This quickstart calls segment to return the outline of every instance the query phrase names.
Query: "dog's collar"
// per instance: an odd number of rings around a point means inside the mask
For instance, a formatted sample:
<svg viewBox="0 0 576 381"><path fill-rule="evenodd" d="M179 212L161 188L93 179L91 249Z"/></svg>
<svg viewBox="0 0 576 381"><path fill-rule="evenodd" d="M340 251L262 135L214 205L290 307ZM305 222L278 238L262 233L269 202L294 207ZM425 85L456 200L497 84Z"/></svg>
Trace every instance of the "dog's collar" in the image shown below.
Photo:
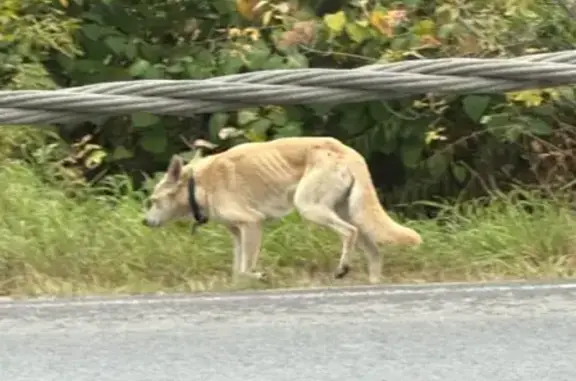
<svg viewBox="0 0 576 381"><path fill-rule="evenodd" d="M203 214L195 196L196 183L193 175L191 175L188 181L188 203L195 221L192 227L192 233L194 233L197 227L204 224L208 222L208 218Z"/></svg>

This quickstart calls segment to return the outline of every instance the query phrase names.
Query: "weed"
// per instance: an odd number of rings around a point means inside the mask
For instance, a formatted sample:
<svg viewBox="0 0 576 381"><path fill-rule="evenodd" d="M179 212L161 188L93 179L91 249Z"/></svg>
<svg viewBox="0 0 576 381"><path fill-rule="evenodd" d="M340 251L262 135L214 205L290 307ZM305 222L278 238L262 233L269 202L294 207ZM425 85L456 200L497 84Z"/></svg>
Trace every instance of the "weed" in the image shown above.
<svg viewBox="0 0 576 381"><path fill-rule="evenodd" d="M215 290L232 287L229 281L232 262L230 238L222 227L210 223L191 236L189 222L177 222L160 229L150 229L141 224L143 205L142 194L129 189L129 182L110 181L106 189L87 190L83 197L69 198L65 191L41 181L35 172L24 165L13 163L0 167L0 211L0 293L6 295L125 293ZM576 224L571 210L561 201L540 198L528 192L520 191L515 194L495 195L489 200L479 200L452 206L446 203L436 205L441 210L437 219L404 222L421 232L425 243L418 249L383 249L385 278L387 282L413 282L555 277L572 276L576 263ZM361 283L366 282L364 257L358 252L355 256L349 279L335 281L331 275L337 263L340 244L334 233L302 220L296 213L266 226L263 249L259 265L270 274L271 287ZM255 283L249 287L264 287Z"/></svg>

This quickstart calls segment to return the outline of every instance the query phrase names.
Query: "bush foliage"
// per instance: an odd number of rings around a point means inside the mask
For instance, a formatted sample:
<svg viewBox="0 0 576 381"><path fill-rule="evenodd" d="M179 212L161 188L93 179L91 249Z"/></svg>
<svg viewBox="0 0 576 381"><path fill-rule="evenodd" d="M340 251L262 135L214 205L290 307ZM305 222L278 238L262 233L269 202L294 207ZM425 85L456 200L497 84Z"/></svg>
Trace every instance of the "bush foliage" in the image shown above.
<svg viewBox="0 0 576 381"><path fill-rule="evenodd" d="M98 82L147 78L198 79L255 70L309 67L355 68L369 63L444 57L506 57L571 48L576 40L576 29L564 6L538 0L439 0L433 3L421 0L387 1L224 0L164 1L9 0L0 5L0 79L6 88L44 88L77 86ZM218 132L227 127L243 129L247 140L258 141L283 136L332 135L359 149L371 163L378 183L391 202L408 202L423 198L479 195L494 187L505 188L515 183L551 185L564 184L573 168L573 88L567 87L494 95L479 94L455 95L424 94L391 101L376 101L348 104L281 107L270 105L190 118L162 117L144 113L57 127L56 134L76 147L65 161L70 175L97 181L109 173L128 172L138 183L144 174L162 170L171 155L186 150L183 140L202 138L224 146L232 143L220 140Z"/></svg>

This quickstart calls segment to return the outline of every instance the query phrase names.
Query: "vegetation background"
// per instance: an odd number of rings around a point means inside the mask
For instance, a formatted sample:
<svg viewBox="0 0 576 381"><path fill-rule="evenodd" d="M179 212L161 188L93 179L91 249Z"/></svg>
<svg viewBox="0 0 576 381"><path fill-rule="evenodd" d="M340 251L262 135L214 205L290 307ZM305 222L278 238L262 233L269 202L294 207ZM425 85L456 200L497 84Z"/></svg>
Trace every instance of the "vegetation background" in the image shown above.
<svg viewBox="0 0 576 381"><path fill-rule="evenodd" d="M143 113L57 126L4 126L0 131L0 294L22 295L115 292L185 291L230 287L231 243L221 227L209 225L193 238L184 223L151 232L140 224L143 201L151 183L174 153L189 155L185 141L203 138L225 148L246 140L261 141L284 136L331 135L358 149L368 160L386 208L423 234L425 244L418 250L386 250L384 269L388 282L405 282L571 276L576 266L576 225L571 207L575 168L576 120L574 87L561 87L495 95L473 94L463 96L427 94L395 100L332 105L264 106L183 119ZM0 4L0 86L5 89L49 89L116 80L204 78L263 69L314 67L352 68L372 63L444 57L506 57L572 48L576 41L576 29L569 4L539 0L352 0L348 1L306 0L3 0ZM261 265L271 276L271 283L246 285L256 287L335 283L331 276L340 246L332 233L301 221L297 214L267 227ZM337 283L365 281L363 258L358 254L352 278ZM229 126L242 130L244 136L222 141L218 133Z"/></svg>

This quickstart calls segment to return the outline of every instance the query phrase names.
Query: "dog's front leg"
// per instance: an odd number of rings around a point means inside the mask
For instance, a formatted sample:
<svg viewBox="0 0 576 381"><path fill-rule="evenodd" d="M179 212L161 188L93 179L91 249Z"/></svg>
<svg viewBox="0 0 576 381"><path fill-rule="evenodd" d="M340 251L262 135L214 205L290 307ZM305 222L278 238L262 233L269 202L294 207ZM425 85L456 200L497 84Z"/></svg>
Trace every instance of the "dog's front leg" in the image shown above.
<svg viewBox="0 0 576 381"><path fill-rule="evenodd" d="M239 228L231 225L226 225L227 228L232 238L233 242L233 256L234 254L233 263L233 267L232 272L234 282L237 280L239 274L244 271L244 266L243 262L244 262L242 251L241 241L241 233Z"/></svg>
<svg viewBox="0 0 576 381"><path fill-rule="evenodd" d="M247 223L240 226L240 233L242 265L240 272L241 273L255 279L264 280L265 278L265 274L261 272L254 272L261 249L262 230L259 223Z"/></svg>

